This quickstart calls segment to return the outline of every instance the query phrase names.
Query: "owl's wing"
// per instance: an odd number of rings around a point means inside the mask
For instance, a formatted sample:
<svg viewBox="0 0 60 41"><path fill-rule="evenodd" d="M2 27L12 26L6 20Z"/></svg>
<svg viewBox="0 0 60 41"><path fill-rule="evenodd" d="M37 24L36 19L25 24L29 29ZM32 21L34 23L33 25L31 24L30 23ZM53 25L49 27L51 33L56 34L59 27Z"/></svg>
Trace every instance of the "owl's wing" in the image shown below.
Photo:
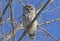
<svg viewBox="0 0 60 41"><path fill-rule="evenodd" d="M23 26L26 27L27 24L29 24L29 15L24 13L22 15Z"/></svg>

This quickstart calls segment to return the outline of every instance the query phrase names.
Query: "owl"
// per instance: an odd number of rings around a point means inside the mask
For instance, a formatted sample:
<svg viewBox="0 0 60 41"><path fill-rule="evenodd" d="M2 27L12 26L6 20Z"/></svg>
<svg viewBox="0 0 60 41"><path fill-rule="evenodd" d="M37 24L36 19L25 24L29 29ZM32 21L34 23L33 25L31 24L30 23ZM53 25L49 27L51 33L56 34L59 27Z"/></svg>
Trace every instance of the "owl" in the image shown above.
<svg viewBox="0 0 60 41"><path fill-rule="evenodd" d="M26 27L26 25L30 23L36 15L35 11L35 7L33 5L27 4L27 5L23 7L23 15L22 13L23 17L22 15L23 25L24 29L27 30ZM37 20L35 20L35 21L32 25L29 31L28 32L29 39L35 39L36 37L37 25ZM29 27L28 26L28 28L29 28Z"/></svg>

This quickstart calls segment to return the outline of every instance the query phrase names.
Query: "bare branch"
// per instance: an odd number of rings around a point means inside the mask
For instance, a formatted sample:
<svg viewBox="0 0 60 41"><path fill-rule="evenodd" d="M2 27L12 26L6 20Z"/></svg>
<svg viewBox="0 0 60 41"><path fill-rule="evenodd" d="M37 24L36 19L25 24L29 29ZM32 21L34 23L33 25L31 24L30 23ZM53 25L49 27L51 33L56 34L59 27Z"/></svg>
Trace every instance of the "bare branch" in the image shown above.
<svg viewBox="0 0 60 41"><path fill-rule="evenodd" d="M10 4L8 3L5 7L3 11L1 16L0 17L0 23L2 19L2 18L5 14L5 12L9 6ZM12 3L13 0L11 0L11 4Z"/></svg>
<svg viewBox="0 0 60 41"><path fill-rule="evenodd" d="M18 31L23 30L24 30L24 29L22 22L21 24L16 24L18 23L14 24L16 23L13 24L17 27L14 29L14 33L15 35ZM7 37L6 40L8 41L12 36L12 31L11 31L5 36ZM4 38L1 40L4 41Z"/></svg>
<svg viewBox="0 0 60 41"><path fill-rule="evenodd" d="M58 41L58 39L57 39L52 35L44 29L40 27L38 28L47 34L47 36L49 36L56 41Z"/></svg>
<svg viewBox="0 0 60 41"><path fill-rule="evenodd" d="M44 4L43 6L36 11L36 14L40 12L41 8L43 7L42 11L44 8L44 6L43 8ZM48 2L51 3L53 1L51 0Z"/></svg>
<svg viewBox="0 0 60 41"><path fill-rule="evenodd" d="M0 0L0 13L1 15L2 7L2 0Z"/></svg>
<svg viewBox="0 0 60 41"><path fill-rule="evenodd" d="M2 0L0 0L0 15L1 17L2 7ZM1 24L1 20L0 18L0 22Z"/></svg>
<svg viewBox="0 0 60 41"><path fill-rule="evenodd" d="M11 37L12 33L12 31L8 34L7 35L7 39L8 41ZM20 24L18 28L15 29L17 29L16 32L14 28L14 31L16 33L20 30L21 30L20 26L21 28ZM4 39L3 38L3 40L4 40Z"/></svg>
<svg viewBox="0 0 60 41"><path fill-rule="evenodd" d="M16 27L14 30L14 34L18 32L19 30L23 30L24 29L23 24L24 23L19 24L15 22L13 23L17 26ZM60 18L57 18L57 19L46 22L39 24L37 25L40 26L41 26L52 23L60 20ZM11 31L5 36L7 36L7 40L9 40L12 36L12 31ZM6 19L9 20L10 20L10 18ZM3 40L4 40L4 39L3 38Z"/></svg>
<svg viewBox="0 0 60 41"><path fill-rule="evenodd" d="M54 9L49 10L50 8L47 9L42 12L42 13L49 12L53 12L57 9L60 8L60 6L56 6L55 8L54 6Z"/></svg>
<svg viewBox="0 0 60 41"><path fill-rule="evenodd" d="M13 18L12 15L13 17L12 10L12 5L11 7L12 0L9 0L10 6L10 14L11 18L10 16L11 20L12 30L12 41L15 41L15 37L14 30Z"/></svg>
<svg viewBox="0 0 60 41"><path fill-rule="evenodd" d="M3 25L2 20L0 18L0 25L2 29L2 36L0 33L0 37L1 35L4 39L6 41L6 37ZM2 11L2 0L0 0L0 16L1 18Z"/></svg>
<svg viewBox="0 0 60 41"><path fill-rule="evenodd" d="M20 0L17 1L24 7L25 6L23 2Z"/></svg>
<svg viewBox="0 0 60 41"><path fill-rule="evenodd" d="M6 41L6 36L4 30L3 24L1 24L2 32L2 36L4 39Z"/></svg>
<svg viewBox="0 0 60 41"><path fill-rule="evenodd" d="M23 37L24 37L31 27L34 22L39 16L41 13L51 0L48 0L45 5L44 5L38 10L39 11L35 13L37 13L33 20L25 27L27 27L27 31L24 31L20 38L19 37L18 41L21 41ZM28 27L29 27L29 28L28 29Z"/></svg>
<svg viewBox="0 0 60 41"><path fill-rule="evenodd" d="M56 18L58 19L47 21L48 22L44 22L40 24L38 24L38 26L42 26L48 24L54 23L55 22L60 21L60 18Z"/></svg>

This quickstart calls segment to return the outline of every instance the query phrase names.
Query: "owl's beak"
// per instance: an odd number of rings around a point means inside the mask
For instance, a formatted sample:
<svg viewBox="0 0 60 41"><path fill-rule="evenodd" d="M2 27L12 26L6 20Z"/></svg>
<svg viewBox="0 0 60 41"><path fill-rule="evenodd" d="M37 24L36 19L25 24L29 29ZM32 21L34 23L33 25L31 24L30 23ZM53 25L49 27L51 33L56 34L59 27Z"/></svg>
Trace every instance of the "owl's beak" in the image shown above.
<svg viewBox="0 0 60 41"><path fill-rule="evenodd" d="M28 12L30 13L29 9Z"/></svg>

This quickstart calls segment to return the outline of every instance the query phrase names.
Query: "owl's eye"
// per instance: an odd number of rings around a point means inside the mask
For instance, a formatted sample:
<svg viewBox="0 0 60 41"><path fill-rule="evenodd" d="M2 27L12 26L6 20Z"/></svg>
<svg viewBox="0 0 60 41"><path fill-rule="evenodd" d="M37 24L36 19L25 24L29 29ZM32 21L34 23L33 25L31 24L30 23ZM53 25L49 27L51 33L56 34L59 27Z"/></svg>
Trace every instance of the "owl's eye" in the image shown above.
<svg viewBox="0 0 60 41"><path fill-rule="evenodd" d="M33 10L32 6L30 9Z"/></svg>
<svg viewBox="0 0 60 41"><path fill-rule="evenodd" d="M26 10L29 10L27 7Z"/></svg>

